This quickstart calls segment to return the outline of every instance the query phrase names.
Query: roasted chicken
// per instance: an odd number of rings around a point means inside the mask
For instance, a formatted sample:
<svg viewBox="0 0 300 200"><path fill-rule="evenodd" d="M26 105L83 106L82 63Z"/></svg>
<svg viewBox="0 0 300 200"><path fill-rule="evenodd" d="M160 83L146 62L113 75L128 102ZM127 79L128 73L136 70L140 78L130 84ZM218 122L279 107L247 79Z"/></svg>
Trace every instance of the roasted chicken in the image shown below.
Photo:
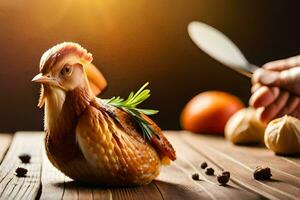
<svg viewBox="0 0 300 200"><path fill-rule="evenodd" d="M144 137L140 126L130 113L120 108L110 105L104 100L96 97L107 85L106 81L103 76L92 63L92 55L85 49L78 44L69 42L65 42L57 45L46 51L43 55L40 62L40 73L31 80L41 84L41 92L38 107L45 107L44 120L44 126L46 134L45 142L45 146L48 158L55 167L74 180L101 185L111 186L141 185L150 183L153 179L159 175L161 165L170 163L170 161L176 159L176 154L172 146L165 137L158 126L147 116L143 114L142 117L156 134L148 139Z"/></svg>

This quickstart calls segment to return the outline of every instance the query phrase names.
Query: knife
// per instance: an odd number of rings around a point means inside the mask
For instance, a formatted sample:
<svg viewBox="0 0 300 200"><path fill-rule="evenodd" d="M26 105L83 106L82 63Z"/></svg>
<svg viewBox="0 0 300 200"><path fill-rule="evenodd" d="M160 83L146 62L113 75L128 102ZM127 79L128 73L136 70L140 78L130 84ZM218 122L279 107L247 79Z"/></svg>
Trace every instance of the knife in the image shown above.
<svg viewBox="0 0 300 200"><path fill-rule="evenodd" d="M188 24L188 31L189 35L194 43L201 49L213 58L221 63L238 72L246 76L251 78L254 71L258 69L259 67L248 62L248 61L243 54L239 48L226 36L221 32L214 28L204 23L195 21Z"/></svg>

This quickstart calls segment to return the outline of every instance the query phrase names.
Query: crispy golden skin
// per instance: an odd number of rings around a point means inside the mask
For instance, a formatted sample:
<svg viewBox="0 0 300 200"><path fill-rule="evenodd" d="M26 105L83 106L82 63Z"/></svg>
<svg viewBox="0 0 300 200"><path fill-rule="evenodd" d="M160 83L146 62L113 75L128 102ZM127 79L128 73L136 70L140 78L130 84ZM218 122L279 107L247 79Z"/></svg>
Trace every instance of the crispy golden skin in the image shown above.
<svg viewBox="0 0 300 200"><path fill-rule="evenodd" d="M83 154L90 166L92 166L93 170L97 172L95 175L96 183L125 185L132 184L146 184L150 182L159 174L160 166L160 160L159 156L153 147L148 143L144 141L141 141L127 134L122 127L111 118L108 114L97 109L95 107L89 106L84 112L77 123L76 134L81 151L82 150Z"/></svg>

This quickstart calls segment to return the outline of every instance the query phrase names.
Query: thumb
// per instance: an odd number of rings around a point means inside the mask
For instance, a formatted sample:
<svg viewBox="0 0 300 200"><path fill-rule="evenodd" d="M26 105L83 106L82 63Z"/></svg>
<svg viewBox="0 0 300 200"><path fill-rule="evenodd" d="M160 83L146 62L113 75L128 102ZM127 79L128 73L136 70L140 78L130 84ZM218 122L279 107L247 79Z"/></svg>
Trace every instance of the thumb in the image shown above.
<svg viewBox="0 0 300 200"><path fill-rule="evenodd" d="M300 95L300 67L295 67L287 70L281 71L275 71L263 69L260 69L256 70L253 76L252 81L254 83L259 83L262 85L274 87L279 87L283 89L285 89L297 95Z"/></svg>
<svg viewBox="0 0 300 200"><path fill-rule="evenodd" d="M280 87L282 82L282 78L280 73L281 72L268 70L261 68L257 70L253 73L252 82L253 84L258 83L262 85L269 86L275 86Z"/></svg>

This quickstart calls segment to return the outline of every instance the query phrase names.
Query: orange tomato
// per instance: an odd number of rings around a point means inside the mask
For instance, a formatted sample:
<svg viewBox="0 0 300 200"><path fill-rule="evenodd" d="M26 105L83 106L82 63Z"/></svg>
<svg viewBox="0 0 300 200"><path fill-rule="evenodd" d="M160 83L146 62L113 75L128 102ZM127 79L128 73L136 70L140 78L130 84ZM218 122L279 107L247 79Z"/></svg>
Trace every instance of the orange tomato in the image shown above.
<svg viewBox="0 0 300 200"><path fill-rule="evenodd" d="M208 91L199 94L194 97L187 103L182 112L180 120L182 128L189 131L199 133L216 133L223 134L225 125L228 120L235 112L244 107L244 105L239 98L235 96L225 92L217 91Z"/></svg>

